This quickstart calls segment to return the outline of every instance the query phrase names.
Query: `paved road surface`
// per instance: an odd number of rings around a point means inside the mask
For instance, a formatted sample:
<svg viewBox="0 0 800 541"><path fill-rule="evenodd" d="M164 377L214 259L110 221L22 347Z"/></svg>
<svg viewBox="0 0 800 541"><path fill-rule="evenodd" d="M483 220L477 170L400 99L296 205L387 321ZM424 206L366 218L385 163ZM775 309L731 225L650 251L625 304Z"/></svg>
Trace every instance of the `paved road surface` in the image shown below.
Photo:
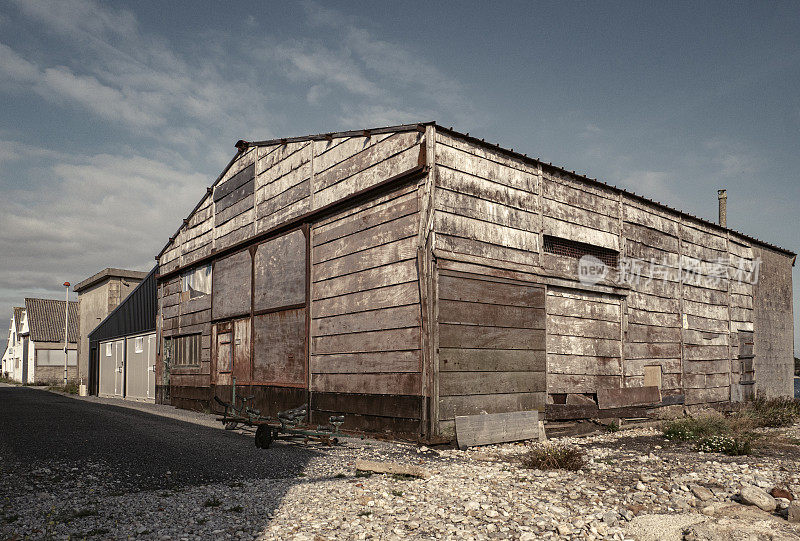
<svg viewBox="0 0 800 541"><path fill-rule="evenodd" d="M293 476L318 452L300 445L278 444L266 451L255 448L252 436L231 432L122 407L71 398L41 390L19 387L1 386L0 391L0 463L14 463L32 469L54 462L74 463L79 475L86 464L103 464L104 475L110 475L128 491L132 490L193 485L211 482L244 479L281 478Z"/></svg>

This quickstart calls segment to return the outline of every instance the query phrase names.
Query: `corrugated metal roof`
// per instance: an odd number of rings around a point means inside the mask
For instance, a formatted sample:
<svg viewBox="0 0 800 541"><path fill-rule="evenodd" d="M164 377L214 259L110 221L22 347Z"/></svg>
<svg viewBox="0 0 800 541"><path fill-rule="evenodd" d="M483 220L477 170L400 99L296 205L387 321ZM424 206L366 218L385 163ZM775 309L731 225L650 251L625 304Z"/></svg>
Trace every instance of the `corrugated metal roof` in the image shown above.
<svg viewBox="0 0 800 541"><path fill-rule="evenodd" d="M14 307L13 312L16 330L16 332L18 335L22 327L22 320L24 315L25 307Z"/></svg>
<svg viewBox="0 0 800 541"><path fill-rule="evenodd" d="M501 152L527 162L544 166L572 176L589 184L602 186L627 195L638 200L652 204L660 208L697 221L703 224L717 229L734 233L747 240L790 255L797 255L793 251L777 246L736 230L723 227L716 223L679 210L662 203L587 176L518 152L486 141L438 124L434 121L366 129L286 138L282 138L252 142L241 140L236 143L237 152L228 164L208 189L206 194L189 214L190 217L200 206L216 184L220 181L239 156L245 152L249 147L266 146L313 140L330 140L334 138L362 136L383 133L422 130L426 126L434 126L439 130L468 140L478 145ZM167 250L188 220L188 217L156 256L156 261Z"/></svg>
<svg viewBox="0 0 800 541"><path fill-rule="evenodd" d="M63 342L64 338L65 316L65 301L52 299L25 298L25 302L31 341L37 342ZM77 343L79 335L79 318L78 302L70 301L69 306L69 320L68 341Z"/></svg>

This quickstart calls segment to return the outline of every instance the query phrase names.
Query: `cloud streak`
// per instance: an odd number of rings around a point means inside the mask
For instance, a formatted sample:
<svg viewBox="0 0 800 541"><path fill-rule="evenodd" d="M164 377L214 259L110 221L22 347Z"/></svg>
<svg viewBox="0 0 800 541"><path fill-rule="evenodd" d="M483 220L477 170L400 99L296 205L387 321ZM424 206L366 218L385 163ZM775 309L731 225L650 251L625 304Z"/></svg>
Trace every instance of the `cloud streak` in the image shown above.
<svg viewBox="0 0 800 541"><path fill-rule="evenodd" d="M147 269L154 263L153 257L234 152L232 143L240 138L261 138L331 129L345 129L431 119L438 110L452 117L464 110L460 85L408 47L376 38L374 32L326 7L310 3L299 14L315 29L314 37L279 38L268 33L255 36L246 44L235 34L215 30L186 46L144 28L133 12L88 0L13 0L11 13L0 18L0 25L22 23L38 29L21 44L5 33L0 40L0 94L9 99L34 98L59 111L80 115L86 125L101 127L112 135L108 142L82 152L30 143L38 138L34 135L0 133L0 231L0 316L26 295L60 295L63 280L78 281L107 266ZM314 126L299 127L286 111L300 108L315 112ZM256 19L244 23L255 30L260 25ZM344 32L346 40L326 39Z"/></svg>

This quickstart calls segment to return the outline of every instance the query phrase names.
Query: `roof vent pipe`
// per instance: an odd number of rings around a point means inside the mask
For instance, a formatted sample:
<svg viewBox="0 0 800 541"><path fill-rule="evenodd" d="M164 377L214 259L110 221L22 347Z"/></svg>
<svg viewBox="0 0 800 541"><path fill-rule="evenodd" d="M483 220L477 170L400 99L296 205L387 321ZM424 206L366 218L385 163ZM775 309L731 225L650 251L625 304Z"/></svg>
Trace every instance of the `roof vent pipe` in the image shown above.
<svg viewBox="0 0 800 541"><path fill-rule="evenodd" d="M723 227L727 227L727 190L725 189L718 190L719 208L719 225Z"/></svg>

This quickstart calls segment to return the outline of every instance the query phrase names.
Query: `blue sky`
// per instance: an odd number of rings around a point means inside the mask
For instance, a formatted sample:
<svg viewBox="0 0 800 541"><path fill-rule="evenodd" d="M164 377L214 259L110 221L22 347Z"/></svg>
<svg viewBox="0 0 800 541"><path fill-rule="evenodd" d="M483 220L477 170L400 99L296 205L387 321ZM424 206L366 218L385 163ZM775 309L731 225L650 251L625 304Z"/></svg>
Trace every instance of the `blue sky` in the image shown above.
<svg viewBox="0 0 800 541"><path fill-rule="evenodd" d="M13 0L0 4L0 315L27 296L61 296L63 281L77 282L106 266L149 269L155 255L235 151L233 142L426 120L434 121L623 187L707 219L716 220L716 188L728 188L729 226L783 247L799 250L800 143L800 7L796 3L516 2L238 2L175 2L97 3L85 0ZM800 303L795 292L795 336L800 335Z"/></svg>

